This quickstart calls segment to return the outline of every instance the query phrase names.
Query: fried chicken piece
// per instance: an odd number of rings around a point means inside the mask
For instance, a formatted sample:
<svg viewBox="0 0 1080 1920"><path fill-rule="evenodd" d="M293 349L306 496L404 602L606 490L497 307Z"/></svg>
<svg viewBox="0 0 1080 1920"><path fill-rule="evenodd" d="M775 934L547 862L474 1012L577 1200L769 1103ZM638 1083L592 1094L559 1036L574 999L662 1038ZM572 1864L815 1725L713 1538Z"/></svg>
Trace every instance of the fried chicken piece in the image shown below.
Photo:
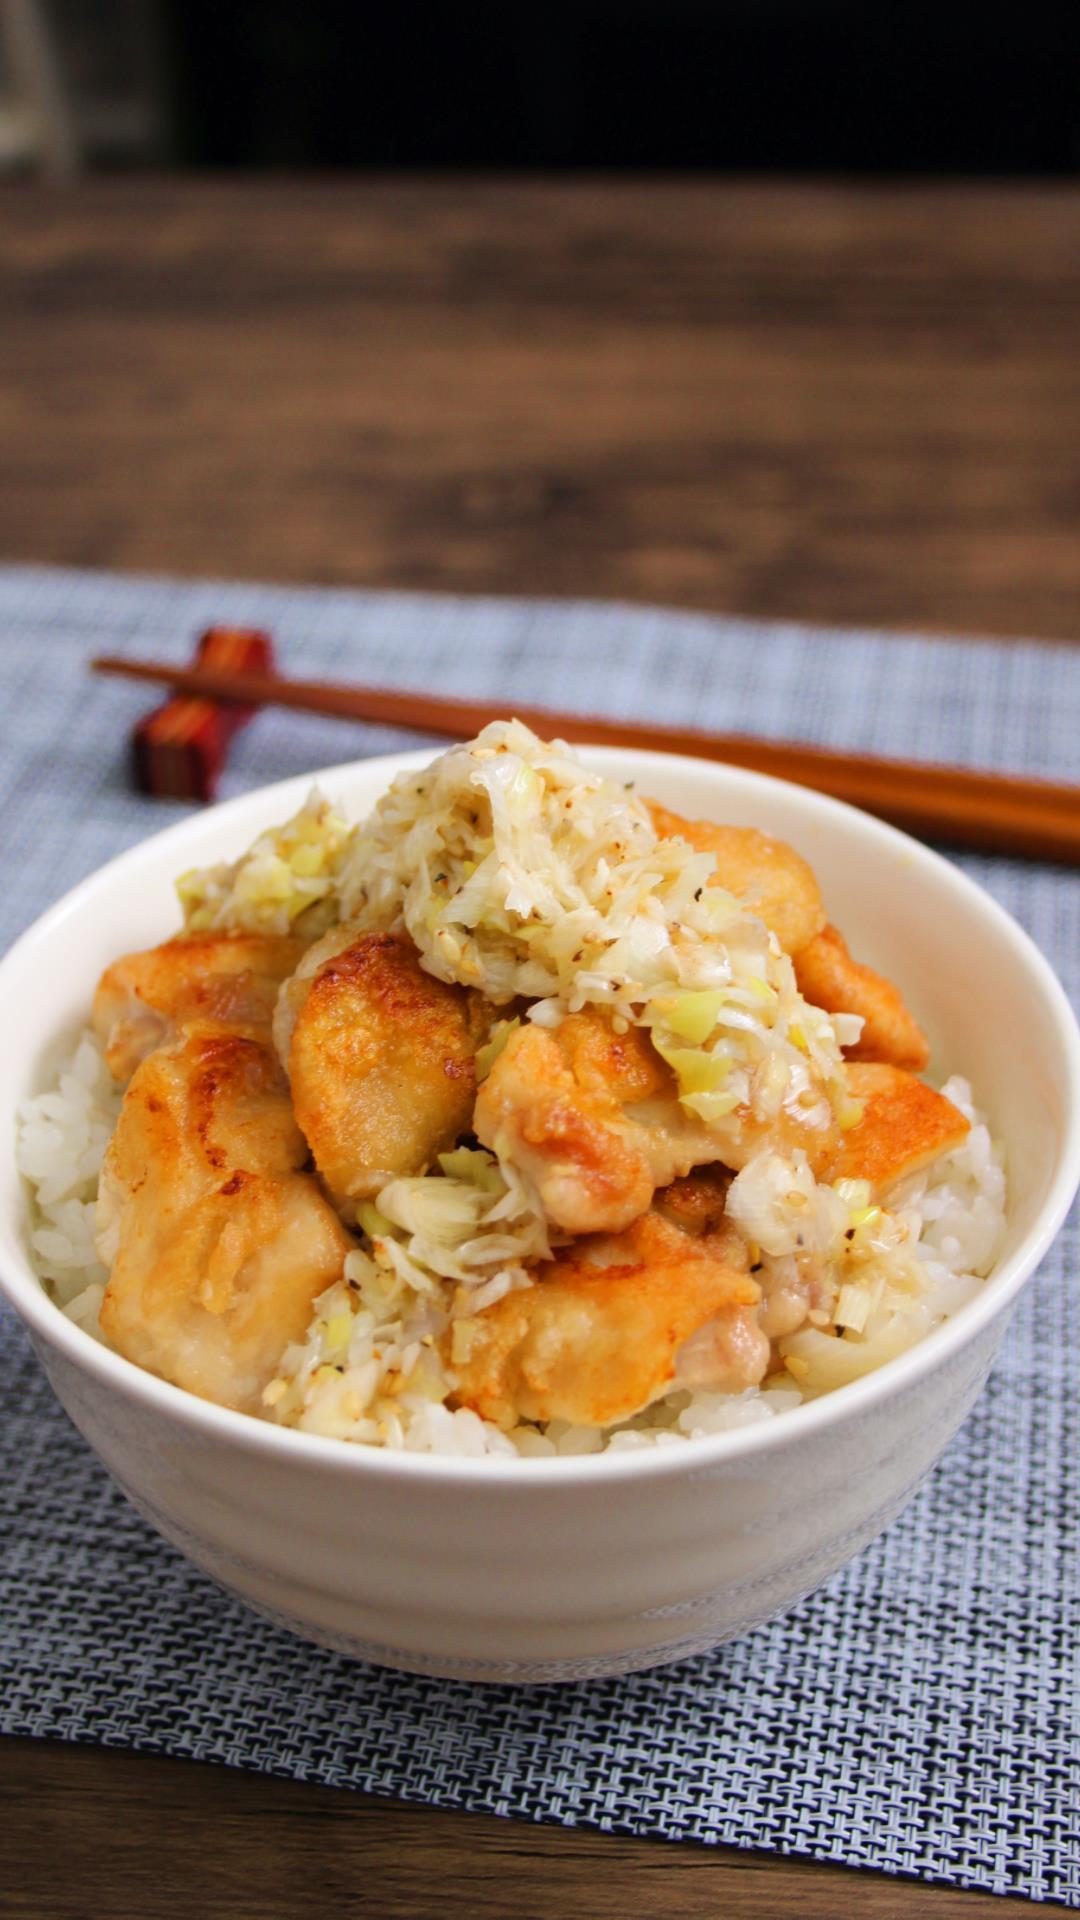
<svg viewBox="0 0 1080 1920"><path fill-rule="evenodd" d="M716 880L752 909L776 935L782 948L793 957L798 988L806 1000L828 1012L857 1014L865 1020L861 1040L847 1052L850 1059L886 1062L922 1073L930 1056L926 1038L894 985L852 957L840 933L828 923L813 870L792 848L754 829L719 826L707 821L688 821L653 802L647 802L656 829L663 837L682 836L697 850L713 852L717 858Z"/></svg>
<svg viewBox="0 0 1080 1920"><path fill-rule="evenodd" d="M695 1166L717 1162L740 1168L766 1141L782 1150L802 1146L815 1169L833 1157L839 1136L829 1099L807 1079L776 1116L766 1121L741 1108L713 1128L680 1106L674 1076L655 1051L646 1032L633 1028L620 1037L602 1013L590 1009L568 1016L554 1031L527 1024L512 1035L478 1094L472 1126L482 1143L527 1174L537 1187L547 1218L570 1233L619 1232L649 1208L654 1192L689 1174Z"/></svg>
<svg viewBox="0 0 1080 1920"><path fill-rule="evenodd" d="M783 951L795 955L826 925L826 916L815 876L809 864L789 845L758 830L685 819L656 803L646 801L655 829L663 838L682 837L697 851L716 855L715 885L726 887L775 934Z"/></svg>
<svg viewBox="0 0 1080 1920"><path fill-rule="evenodd" d="M945 1097L905 1070L885 1063L853 1062L848 1069L849 1093L864 1106L861 1120L844 1135L841 1148L827 1176L832 1181L843 1178L867 1180L878 1194L902 1178L919 1171L942 1154L962 1144L971 1127L968 1119Z"/></svg>
<svg viewBox="0 0 1080 1920"><path fill-rule="evenodd" d="M657 1192L652 1209L660 1218L708 1247L709 1252L737 1270L748 1271L750 1263L748 1244L738 1228L726 1215L727 1195L734 1177L731 1171L720 1165L706 1165Z"/></svg>
<svg viewBox="0 0 1080 1920"><path fill-rule="evenodd" d="M419 1174L470 1127L476 1082L475 1055L495 1017L477 994L440 982L422 969L416 948L403 936L338 928L312 951L283 993L275 1030L287 1064L295 1114L330 1193L347 1216L395 1176Z"/></svg>
<svg viewBox="0 0 1080 1920"><path fill-rule="evenodd" d="M645 1034L635 1028L618 1037L604 1017L590 1010L568 1016L554 1032L528 1023L512 1034L477 1097L472 1127L482 1143L526 1173L536 1183L547 1217L571 1233L619 1231L647 1210L656 1187L688 1172L698 1159L715 1159L715 1149L705 1143L703 1125L685 1120L674 1096L674 1081ZM644 1126L623 1108L647 1096L665 1096L673 1130Z"/></svg>
<svg viewBox="0 0 1080 1920"><path fill-rule="evenodd" d="M925 1071L930 1055L928 1041L893 983L853 959L840 932L829 924L794 957L796 980L804 999L830 1013L858 1014L864 1020L863 1030L858 1043L846 1050L849 1060L883 1062L917 1073Z"/></svg>
<svg viewBox="0 0 1080 1920"><path fill-rule="evenodd" d="M458 1381L454 1399L508 1430L520 1421L564 1420L591 1426L608 1426L632 1416L677 1385L737 1391L760 1380L768 1365L770 1346L755 1320L759 1289L746 1272L725 1264L704 1242L693 1240L652 1213L619 1236L585 1241L552 1262L536 1268L533 1286L509 1294L477 1315L452 1322L450 1360Z"/></svg>
<svg viewBox="0 0 1080 1920"><path fill-rule="evenodd" d="M101 1310L102 1329L119 1352L169 1381L222 1405L253 1410L287 1346L305 1335L314 1298L338 1277L352 1242L304 1166L308 1149L291 1113L287 1085L267 1037L206 1024L188 1027L172 1044L153 1051L134 1072L103 1168L98 1213L98 1250L111 1271Z"/></svg>
<svg viewBox="0 0 1080 1920"><path fill-rule="evenodd" d="M102 975L93 1000L93 1026L103 1043L108 1067L119 1084L126 1083L142 1059L189 1021L208 1021L230 1026L269 1029L280 984L295 970L304 952L304 942L295 938L242 933L210 933L179 936L153 949L129 954L112 964Z"/></svg>

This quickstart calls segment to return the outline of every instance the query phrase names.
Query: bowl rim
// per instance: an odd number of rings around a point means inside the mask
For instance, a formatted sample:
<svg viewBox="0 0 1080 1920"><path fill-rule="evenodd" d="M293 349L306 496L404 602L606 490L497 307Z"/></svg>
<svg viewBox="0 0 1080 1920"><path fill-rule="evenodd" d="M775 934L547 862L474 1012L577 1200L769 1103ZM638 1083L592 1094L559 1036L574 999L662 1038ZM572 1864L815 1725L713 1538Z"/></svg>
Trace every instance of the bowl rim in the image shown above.
<svg viewBox="0 0 1080 1920"><path fill-rule="evenodd" d="M441 1455L368 1447L285 1427L212 1403L143 1369L84 1331L51 1300L13 1231L17 1261L0 1241L0 1288L28 1329L99 1385L209 1440L346 1475L374 1474L409 1483L430 1481L472 1488L489 1485L541 1488L699 1475L818 1434L827 1427L842 1428L882 1401L901 1395L970 1343L1009 1307L1055 1240L1080 1182L1080 1029L1062 985L1035 942L994 898L941 854L855 807L795 783L694 757L580 744L573 748L603 771L632 760L651 773L730 775L749 795L796 794L809 819L855 829L887 852L915 861L950 886L1032 974L1051 1011L1063 1050L1067 1103L1055 1173L1042 1207L1022 1245L989 1275L979 1295L901 1354L861 1377L769 1420L707 1436L640 1449L551 1457ZM387 780L430 763L432 750L425 748L353 759L256 788L173 823L120 853L72 887L21 934L0 960L0 983L108 881L156 861L212 816L227 826L265 812L265 825L313 784L332 788L334 781L384 771Z"/></svg>

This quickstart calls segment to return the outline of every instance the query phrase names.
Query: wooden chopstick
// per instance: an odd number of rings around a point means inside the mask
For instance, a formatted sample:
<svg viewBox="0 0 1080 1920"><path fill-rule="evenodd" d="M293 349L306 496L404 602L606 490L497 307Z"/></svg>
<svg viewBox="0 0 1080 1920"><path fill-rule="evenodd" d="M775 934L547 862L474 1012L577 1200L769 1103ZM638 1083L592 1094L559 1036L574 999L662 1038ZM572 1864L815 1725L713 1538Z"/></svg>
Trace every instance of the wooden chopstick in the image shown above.
<svg viewBox="0 0 1080 1920"><path fill-rule="evenodd" d="M107 656L92 661L94 671L172 687L177 692L251 707L273 705L464 740L494 720L515 716L542 735L572 742L656 750L724 762L793 781L844 800L922 837L989 851L1080 864L1080 787L994 774L831 751L807 745L768 742L741 735L716 735L693 730L533 709L513 701L496 704L257 674L180 668L172 665Z"/></svg>

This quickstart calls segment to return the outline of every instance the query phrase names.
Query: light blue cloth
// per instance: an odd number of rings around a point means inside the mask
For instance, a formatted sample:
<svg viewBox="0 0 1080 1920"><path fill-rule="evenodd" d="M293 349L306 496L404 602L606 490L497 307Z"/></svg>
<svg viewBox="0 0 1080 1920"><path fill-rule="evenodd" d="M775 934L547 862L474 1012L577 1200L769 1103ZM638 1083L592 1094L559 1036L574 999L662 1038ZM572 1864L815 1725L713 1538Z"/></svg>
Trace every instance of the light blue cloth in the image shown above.
<svg viewBox="0 0 1080 1920"><path fill-rule="evenodd" d="M390 1675L309 1648L224 1597L136 1518L56 1408L11 1316L0 1319L6 1404L0 1423L0 1500L4 1514L0 1729L185 1755L433 1803L646 1834L765 1848L1080 1906L1080 1425L1077 1415L1076 1213L1025 1299L990 1386L930 1482L882 1540L784 1619L710 1656L631 1679L528 1692ZM135 797L128 782L126 736L154 696L129 684L89 679L85 662L98 650L184 659L200 627L227 622L269 625L288 671L716 727L1080 780L1080 652L1061 647L811 630L616 606L433 598L122 578L38 569L0 571L0 801L5 829L0 945L78 878L183 810ZM306 716L265 713L235 743L225 793L415 739ZM1077 998L1080 987L1080 875L1001 859L966 857L962 862L1033 934Z"/></svg>

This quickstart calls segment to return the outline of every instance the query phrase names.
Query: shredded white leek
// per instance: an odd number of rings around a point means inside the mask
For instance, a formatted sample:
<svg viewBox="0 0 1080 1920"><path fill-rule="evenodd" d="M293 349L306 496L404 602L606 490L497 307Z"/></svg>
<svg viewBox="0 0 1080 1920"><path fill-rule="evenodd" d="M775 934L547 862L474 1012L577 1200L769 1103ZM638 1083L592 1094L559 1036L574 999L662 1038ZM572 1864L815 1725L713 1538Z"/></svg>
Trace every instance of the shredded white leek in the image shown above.
<svg viewBox="0 0 1080 1920"><path fill-rule="evenodd" d="M758 918L716 884L714 856L657 835L645 807L622 786L582 767L562 743L543 743L518 721L489 726L470 744L451 749L425 770L395 781L349 849L340 877L341 911L362 925L401 926L413 937L426 968L441 979L478 988L497 1005L524 996L532 1020L550 1026L588 1004L609 1009L615 1019L646 1026L674 1072L683 1106L711 1126L737 1130L740 1110L766 1121L813 1082L840 1110L848 1101L841 1051L832 1017L802 1000L790 961Z"/></svg>
<svg viewBox="0 0 1080 1920"><path fill-rule="evenodd" d="M263 833L238 861L186 872L176 883L187 931L240 929L278 935L298 931L313 939L339 918L337 881L352 838L352 831L317 789L313 789L303 807L288 821Z"/></svg>

